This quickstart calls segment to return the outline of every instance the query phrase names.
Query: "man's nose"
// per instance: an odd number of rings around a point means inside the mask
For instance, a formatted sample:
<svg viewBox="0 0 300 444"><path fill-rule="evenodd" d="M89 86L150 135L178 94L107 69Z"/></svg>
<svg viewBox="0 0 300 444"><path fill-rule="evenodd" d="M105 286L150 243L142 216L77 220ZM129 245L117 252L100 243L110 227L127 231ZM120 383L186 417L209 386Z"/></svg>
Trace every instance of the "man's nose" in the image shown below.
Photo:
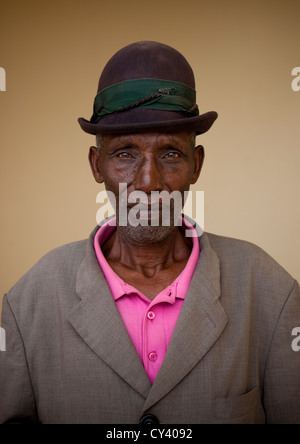
<svg viewBox="0 0 300 444"><path fill-rule="evenodd" d="M162 182L162 173L160 168L157 162L154 158L143 159L140 164L136 175L135 182L135 188L148 194L152 191L162 191L163 187Z"/></svg>

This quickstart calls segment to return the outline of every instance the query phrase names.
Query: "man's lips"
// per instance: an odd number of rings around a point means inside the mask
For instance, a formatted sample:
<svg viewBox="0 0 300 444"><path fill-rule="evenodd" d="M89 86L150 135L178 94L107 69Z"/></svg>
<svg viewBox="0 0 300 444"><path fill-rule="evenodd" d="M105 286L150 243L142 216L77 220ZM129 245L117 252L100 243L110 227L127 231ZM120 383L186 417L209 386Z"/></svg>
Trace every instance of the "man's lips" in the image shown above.
<svg viewBox="0 0 300 444"><path fill-rule="evenodd" d="M133 203L135 204L129 203L128 202L127 207L129 210L133 208L134 208L137 210L145 211L154 212L165 210L167 210L172 207L167 205L162 205L162 203L153 204L153 203L148 204L138 203Z"/></svg>

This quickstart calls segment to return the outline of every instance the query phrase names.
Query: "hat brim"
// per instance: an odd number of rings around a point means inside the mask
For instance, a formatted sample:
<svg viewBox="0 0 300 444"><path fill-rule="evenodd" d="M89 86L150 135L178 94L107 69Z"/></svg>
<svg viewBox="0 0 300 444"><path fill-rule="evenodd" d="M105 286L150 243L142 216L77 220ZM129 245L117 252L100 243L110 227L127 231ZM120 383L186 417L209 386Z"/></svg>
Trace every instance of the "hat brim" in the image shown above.
<svg viewBox="0 0 300 444"><path fill-rule="evenodd" d="M133 109L125 113L113 114L104 117L97 123L93 123L83 118L79 118L78 121L83 131L90 134L95 135L99 133L104 134L133 134L135 133L160 131L173 133L187 131L194 132L198 135L207 132L216 120L218 116L217 112L213 111L208 112L195 117L185 117L183 114L175 112L140 109Z"/></svg>

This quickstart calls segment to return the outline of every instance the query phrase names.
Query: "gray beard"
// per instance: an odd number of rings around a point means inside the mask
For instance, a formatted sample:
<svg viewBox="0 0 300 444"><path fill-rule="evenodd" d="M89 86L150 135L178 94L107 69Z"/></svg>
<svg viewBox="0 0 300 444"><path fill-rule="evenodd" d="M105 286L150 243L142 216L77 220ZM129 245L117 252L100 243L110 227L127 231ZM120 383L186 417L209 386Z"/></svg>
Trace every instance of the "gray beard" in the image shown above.
<svg viewBox="0 0 300 444"><path fill-rule="evenodd" d="M173 226L143 226L139 225L135 227L130 225L125 226L118 226L118 229L121 235L128 239L132 243L150 245L162 243L167 240L170 235L175 231L177 227Z"/></svg>
<svg viewBox="0 0 300 444"><path fill-rule="evenodd" d="M170 211L167 212L164 220L162 213L160 212L159 216L155 213L152 220L155 225L151 225L150 219L146 224L139 224L136 226L130 224L130 218L127 213L127 225L118 224L119 216L118 208L116 209L117 217L117 223L120 234L122 235L133 243L140 244L157 244L166 241L171 234L176 230L181 211L181 207L178 207L174 212L174 204L171 200L170 207Z"/></svg>

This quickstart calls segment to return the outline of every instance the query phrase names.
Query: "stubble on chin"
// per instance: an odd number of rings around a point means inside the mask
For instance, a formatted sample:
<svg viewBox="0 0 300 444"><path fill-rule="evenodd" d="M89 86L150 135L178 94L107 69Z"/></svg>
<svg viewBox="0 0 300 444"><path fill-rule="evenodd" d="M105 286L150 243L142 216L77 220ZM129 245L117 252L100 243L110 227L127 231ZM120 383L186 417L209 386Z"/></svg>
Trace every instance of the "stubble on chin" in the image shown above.
<svg viewBox="0 0 300 444"><path fill-rule="evenodd" d="M130 225L125 226L118 226L118 228L120 235L132 243L141 245L143 244L147 245L151 245L165 242L174 231L177 228L173 226L143 226L139 225L135 227Z"/></svg>

